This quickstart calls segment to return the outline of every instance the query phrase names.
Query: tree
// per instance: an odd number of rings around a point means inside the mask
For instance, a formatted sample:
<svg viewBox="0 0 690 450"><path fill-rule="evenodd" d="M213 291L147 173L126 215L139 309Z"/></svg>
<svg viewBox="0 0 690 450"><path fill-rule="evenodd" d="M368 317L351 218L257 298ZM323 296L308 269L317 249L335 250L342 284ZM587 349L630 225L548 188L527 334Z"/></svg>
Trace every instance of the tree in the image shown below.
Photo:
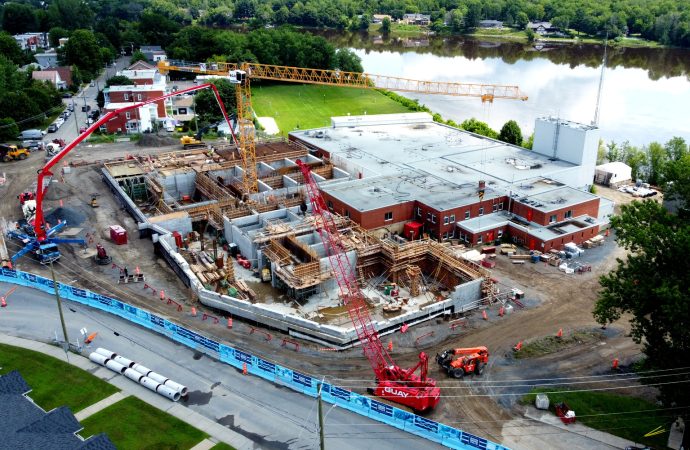
<svg viewBox="0 0 690 450"><path fill-rule="evenodd" d="M503 126L500 131L498 138L499 140L515 145L522 145L522 135L521 130L517 122L513 120L508 120Z"/></svg>
<svg viewBox="0 0 690 450"><path fill-rule="evenodd" d="M518 12L515 18L515 25L518 29L522 30L526 29L527 25L529 22L529 18L525 12L523 11L519 11L521 12Z"/></svg>
<svg viewBox="0 0 690 450"><path fill-rule="evenodd" d="M3 9L2 24L2 29L9 33L11 35L28 32L36 31L38 25L36 16L34 10L31 6L24 4L11 2L5 4Z"/></svg>
<svg viewBox="0 0 690 450"><path fill-rule="evenodd" d="M116 85L120 86L125 85L134 85L135 83L131 79L126 76L122 75L116 75L112 77L111 77L106 80L106 87L114 86Z"/></svg>
<svg viewBox="0 0 690 450"><path fill-rule="evenodd" d="M86 30L75 30L72 34L69 40L64 47L64 55L65 63L69 65L74 65L78 67L82 75L86 79L91 79L95 77L103 65L101 58L100 47L93 32Z"/></svg>
<svg viewBox="0 0 690 450"><path fill-rule="evenodd" d="M19 134L19 128L16 123L14 119L7 117L3 118L0 118L0 140L3 141L14 140Z"/></svg>
<svg viewBox="0 0 690 450"><path fill-rule="evenodd" d="M384 17L383 19L379 30L382 34L386 35L390 33L391 29L391 21L388 17Z"/></svg>
<svg viewBox="0 0 690 450"><path fill-rule="evenodd" d="M69 32L67 29L60 27L52 27L49 32L49 42L51 46L55 47L59 47L59 40L62 38L69 37Z"/></svg>
<svg viewBox="0 0 690 450"><path fill-rule="evenodd" d="M87 3L81 0L53 0L48 8L48 16L53 26L63 27L70 30L90 28L93 24L93 20L94 16L93 12Z"/></svg>
<svg viewBox="0 0 690 450"><path fill-rule="evenodd" d="M647 156L645 152L635 147L629 147L627 152L626 157L624 162L631 167L631 175L633 180L638 180L641 176L641 172L642 168L646 165L647 161Z"/></svg>
<svg viewBox="0 0 690 450"><path fill-rule="evenodd" d="M536 38L536 34L531 28L527 28L526 30L525 28L525 34L527 38L528 42L532 43Z"/></svg>
<svg viewBox="0 0 690 450"><path fill-rule="evenodd" d="M532 150L534 141L534 133L532 133L528 138L527 140L522 142L522 147L526 148L527 149Z"/></svg>
<svg viewBox="0 0 690 450"><path fill-rule="evenodd" d="M3 32L0 32L0 54L4 55L15 64L19 65L23 65L26 59L26 57L24 53L13 37L7 33Z"/></svg>
<svg viewBox="0 0 690 450"><path fill-rule="evenodd" d="M683 158L689 151L688 146L685 142L683 138L679 137L674 137L665 144L665 149L668 155L668 159L672 161L677 161Z"/></svg>
<svg viewBox="0 0 690 450"><path fill-rule="evenodd" d="M606 145L607 149L606 158L609 162L619 161L621 160L620 156L620 152L618 146L615 141L612 141L607 144Z"/></svg>
<svg viewBox="0 0 690 450"><path fill-rule="evenodd" d="M370 25L372 20L370 15L366 14L362 14L359 21L358 26L360 30L366 30L368 29Z"/></svg>
<svg viewBox="0 0 690 450"><path fill-rule="evenodd" d="M673 202L673 206L677 209L678 215L681 219L685 219L686 223L690 223L690 185L690 154L686 154L679 159L669 162L665 168L662 181L664 188L665 200L669 200Z"/></svg>
<svg viewBox="0 0 690 450"><path fill-rule="evenodd" d="M477 134L489 137L494 139L498 138L498 134L495 130L491 129L487 123L478 120L474 118L470 118L462 122L461 128L467 131Z"/></svg>
<svg viewBox="0 0 690 450"><path fill-rule="evenodd" d="M363 67L361 63L361 59L352 51L346 48L341 48L336 51L335 56L335 67L344 71L351 72L356 72L360 73L363 72Z"/></svg>
<svg viewBox="0 0 690 450"><path fill-rule="evenodd" d="M216 123L223 120L223 116L213 93L210 89L204 89L195 95L195 111L200 122L204 126ZM229 115L236 112L236 102L235 87L228 80L222 79L214 79L209 81L214 84L218 90L222 100Z"/></svg>
<svg viewBox="0 0 690 450"><path fill-rule="evenodd" d="M657 142L652 142L647 148L647 155L648 163L647 170L648 168L647 181L651 184L656 185L660 184L668 156L666 151L662 145Z"/></svg>
<svg viewBox="0 0 690 450"><path fill-rule="evenodd" d="M596 164L599 165L603 164L605 160L606 156L606 150L603 139L599 139L598 145L597 154Z"/></svg>
<svg viewBox="0 0 690 450"><path fill-rule="evenodd" d="M130 59L130 64L134 64L138 61L142 61L146 62L147 60L146 55L145 57L144 53L139 50L136 50L132 55Z"/></svg>
<svg viewBox="0 0 690 450"><path fill-rule="evenodd" d="M619 259L617 268L600 278L601 290L593 312L594 318L601 324L611 323L621 318L623 314L630 314L631 334L633 341L641 344L645 357L644 371L665 371L663 382L658 386L661 401L667 406L690 407L690 390L686 389L690 378L685 371L677 376L668 370L690 366L690 301L690 285L688 278L690 267L690 222L667 212L661 204L651 200L621 205L621 215L612 217L611 222L617 234L617 241L629 251L625 261ZM652 376L641 378L644 383L659 383L658 379Z"/></svg>

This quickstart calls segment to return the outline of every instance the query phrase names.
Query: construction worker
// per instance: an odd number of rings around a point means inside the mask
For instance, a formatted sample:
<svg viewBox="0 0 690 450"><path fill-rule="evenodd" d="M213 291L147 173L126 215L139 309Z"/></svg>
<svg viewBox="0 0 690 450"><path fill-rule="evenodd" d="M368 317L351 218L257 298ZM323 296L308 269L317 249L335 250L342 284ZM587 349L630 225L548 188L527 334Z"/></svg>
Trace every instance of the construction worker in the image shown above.
<svg viewBox="0 0 690 450"><path fill-rule="evenodd" d="M125 278L128 278L128 270L126 266L125 266L123 270Z"/></svg>

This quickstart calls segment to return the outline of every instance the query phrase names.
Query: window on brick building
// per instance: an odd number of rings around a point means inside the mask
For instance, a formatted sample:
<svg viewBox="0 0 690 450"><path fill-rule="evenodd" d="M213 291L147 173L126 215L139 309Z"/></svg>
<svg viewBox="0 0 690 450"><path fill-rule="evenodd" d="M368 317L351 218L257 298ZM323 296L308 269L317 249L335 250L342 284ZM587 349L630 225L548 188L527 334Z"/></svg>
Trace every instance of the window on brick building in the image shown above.
<svg viewBox="0 0 690 450"><path fill-rule="evenodd" d="M448 225L449 223L449 218L448 216L444 216L443 221L444 225Z"/></svg>
<svg viewBox="0 0 690 450"><path fill-rule="evenodd" d="M498 230L497 235L498 239L502 238L503 234L503 230Z"/></svg>
<svg viewBox="0 0 690 450"><path fill-rule="evenodd" d="M482 244L483 241L482 236L481 234L480 234L477 240L477 244Z"/></svg>
<svg viewBox="0 0 690 450"><path fill-rule="evenodd" d="M386 221L390 221L393 220L393 213L391 212L386 212L384 216L384 220Z"/></svg>
<svg viewBox="0 0 690 450"><path fill-rule="evenodd" d="M498 206L498 210L500 210L498 211L503 210L503 203L499 203Z"/></svg>
<svg viewBox="0 0 690 450"><path fill-rule="evenodd" d="M431 217L431 222L435 224L437 219L435 214L432 214Z"/></svg>
<svg viewBox="0 0 690 450"><path fill-rule="evenodd" d="M420 218L424 215L423 214L421 207L417 207L416 210L416 216Z"/></svg>
<svg viewBox="0 0 690 450"><path fill-rule="evenodd" d="M333 209L333 205L332 201L328 200L327 202L327 206L329 210L332 210Z"/></svg>
<svg viewBox="0 0 690 450"><path fill-rule="evenodd" d="M126 112L125 115L126 119L130 120L129 119L131 118L131 114L130 112Z"/></svg>
<svg viewBox="0 0 690 450"><path fill-rule="evenodd" d="M465 219L469 219L471 216L471 214L469 210L468 209L465 213Z"/></svg>
<svg viewBox="0 0 690 450"><path fill-rule="evenodd" d="M126 93L124 93L124 100L127 101L129 100L129 95Z"/></svg>
<svg viewBox="0 0 690 450"><path fill-rule="evenodd" d="M551 215L550 216L549 223L551 224L556 222L557 220L557 215L555 214Z"/></svg>
<svg viewBox="0 0 690 450"><path fill-rule="evenodd" d="M565 216L563 217L567 218L565 219L572 218L572 210L569 210L565 212Z"/></svg>
<svg viewBox="0 0 690 450"><path fill-rule="evenodd" d="M484 209L485 208L481 207L480 206L478 215L481 216L482 216L484 212Z"/></svg>
<svg viewBox="0 0 690 450"><path fill-rule="evenodd" d="M427 221L431 221L431 213L429 212L427 212Z"/></svg>
<svg viewBox="0 0 690 450"><path fill-rule="evenodd" d="M455 222L455 215L453 214L454 215L450 215L450 221L451 223Z"/></svg>
<svg viewBox="0 0 690 450"><path fill-rule="evenodd" d="M140 101L142 100L142 96L141 94L137 94L137 100Z"/></svg>
<svg viewBox="0 0 690 450"><path fill-rule="evenodd" d="M495 212L498 210L498 204L493 204L492 207L492 211Z"/></svg>
<svg viewBox="0 0 690 450"><path fill-rule="evenodd" d="M344 216L348 218L350 218L350 215L349 210L345 210L344 212Z"/></svg>

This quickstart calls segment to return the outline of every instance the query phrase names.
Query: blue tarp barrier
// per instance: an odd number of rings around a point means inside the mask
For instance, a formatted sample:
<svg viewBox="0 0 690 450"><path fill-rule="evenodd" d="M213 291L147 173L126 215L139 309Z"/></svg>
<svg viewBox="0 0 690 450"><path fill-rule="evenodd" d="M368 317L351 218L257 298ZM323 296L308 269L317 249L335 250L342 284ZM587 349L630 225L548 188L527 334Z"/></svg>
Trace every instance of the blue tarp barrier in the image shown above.
<svg viewBox="0 0 690 450"><path fill-rule="evenodd" d="M320 381L310 376L265 360L256 356L220 343L149 312L115 299L80 288L58 283L59 294L65 299L74 301L123 318L166 336L191 348L211 353L225 363L242 370L245 363L249 373L279 384L287 386L294 390L313 397L318 395ZM482 438L425 418L376 400L324 382L322 388L322 400L340 406L351 411L454 449L471 450L508 450L507 448ZM34 288L50 294L55 293L52 280L29 273L3 268L0 271L0 281Z"/></svg>

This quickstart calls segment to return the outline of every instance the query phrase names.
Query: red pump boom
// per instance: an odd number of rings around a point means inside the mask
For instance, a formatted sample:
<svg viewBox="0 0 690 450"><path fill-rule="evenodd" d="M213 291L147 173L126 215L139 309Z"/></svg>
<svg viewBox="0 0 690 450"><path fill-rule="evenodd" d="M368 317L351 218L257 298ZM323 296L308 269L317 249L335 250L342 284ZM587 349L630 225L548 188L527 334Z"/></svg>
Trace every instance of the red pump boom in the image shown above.
<svg viewBox="0 0 690 450"><path fill-rule="evenodd" d="M384 347L369 314L366 303L355 277L333 217L328 209L315 181L311 173L311 167L297 159L298 165L304 177L307 191L313 211L323 221L317 229L323 242L344 303L348 307L348 311L364 353L371 365L376 377L377 385L374 390L375 395L400 403L420 412L433 408L439 402L440 390L433 379L427 377L428 357L423 351L419 356L420 360L416 366L407 370L400 368L393 360ZM419 367L420 371L419 377L414 373Z"/></svg>
<svg viewBox="0 0 690 450"><path fill-rule="evenodd" d="M35 235L38 242L46 241L47 231L45 227L42 201L45 192L43 184L45 176L53 176L51 169L58 163L75 147L101 126L121 113L142 107L142 106L166 99L170 97L204 89L211 88L226 120L231 130L233 128L228 115L217 88L212 84L208 83L178 91L131 105L108 113L103 116L88 128L85 132L81 134L72 142L65 147L48 161L43 168L38 171L36 199L36 211L34 225ZM236 139L234 144L238 145Z"/></svg>

